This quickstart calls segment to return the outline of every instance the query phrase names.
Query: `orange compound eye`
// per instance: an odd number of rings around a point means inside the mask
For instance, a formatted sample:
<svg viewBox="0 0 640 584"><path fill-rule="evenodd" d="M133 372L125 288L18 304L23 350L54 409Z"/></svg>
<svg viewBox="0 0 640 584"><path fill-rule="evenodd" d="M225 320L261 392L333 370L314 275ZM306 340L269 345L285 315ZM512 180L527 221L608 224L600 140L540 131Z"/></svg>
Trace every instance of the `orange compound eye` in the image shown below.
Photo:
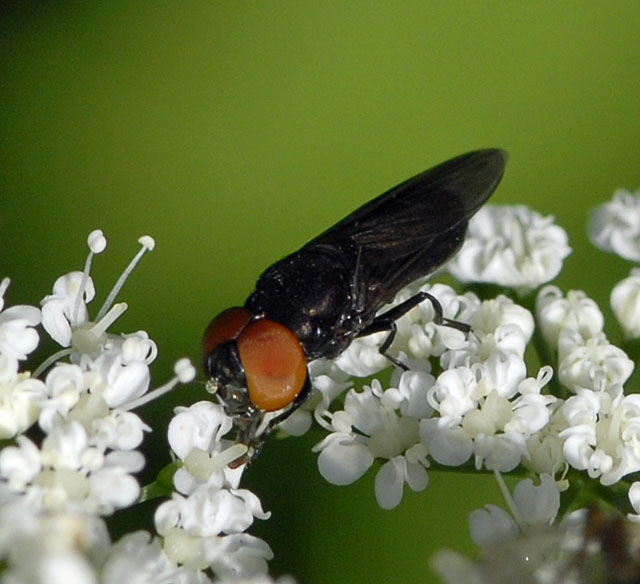
<svg viewBox="0 0 640 584"><path fill-rule="evenodd" d="M303 387L307 377L306 359L298 338L286 327L268 319L259 319L246 327L237 340L237 344L241 362L244 367L250 399L255 406L266 411L273 411L291 404Z"/></svg>
<svg viewBox="0 0 640 584"><path fill-rule="evenodd" d="M233 307L225 310L214 318L207 327L204 333L202 341L202 352L205 359L213 350L221 344L236 338L248 324L251 318L249 311L243 308Z"/></svg>

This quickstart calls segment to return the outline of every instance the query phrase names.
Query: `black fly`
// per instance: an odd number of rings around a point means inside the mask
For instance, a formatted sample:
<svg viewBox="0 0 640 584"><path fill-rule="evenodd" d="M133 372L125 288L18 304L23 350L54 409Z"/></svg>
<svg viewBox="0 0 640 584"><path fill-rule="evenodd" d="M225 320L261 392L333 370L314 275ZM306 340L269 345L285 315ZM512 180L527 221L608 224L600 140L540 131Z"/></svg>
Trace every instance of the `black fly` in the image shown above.
<svg viewBox="0 0 640 584"><path fill-rule="evenodd" d="M379 351L384 355L394 339L396 320L425 299L432 301L438 322L468 330L468 325L444 319L439 302L427 293L422 292L384 313L377 314L382 306L392 300L398 291L411 282L429 274L448 260L461 247L469 220L493 193L503 174L507 158L506 153L498 149L485 149L464 154L417 175L367 203L295 252L269 267L258 279L255 290L241 307L227 309L212 320L203 336L203 367L208 378L207 389L217 395L227 414L233 417L238 430L237 441L247 446L249 452L232 464L236 466L255 457L268 433L301 405L311 392L306 362L318 358L332 358L344 351L355 338L383 331L390 332ZM265 419L265 413L278 411L277 415Z"/></svg>

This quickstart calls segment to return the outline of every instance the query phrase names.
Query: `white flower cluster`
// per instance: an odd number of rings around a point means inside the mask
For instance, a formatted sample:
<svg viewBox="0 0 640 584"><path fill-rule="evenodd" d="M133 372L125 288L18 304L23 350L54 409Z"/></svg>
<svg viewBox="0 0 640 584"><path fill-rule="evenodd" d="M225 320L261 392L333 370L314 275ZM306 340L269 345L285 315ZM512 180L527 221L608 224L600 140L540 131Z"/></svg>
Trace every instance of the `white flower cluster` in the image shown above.
<svg viewBox="0 0 640 584"><path fill-rule="evenodd" d="M447 266L447 270L461 282L486 282L527 292L556 277L561 270L563 261L571 252L566 232L559 226L554 224L552 217L545 217L523 205L515 206L501 206L485 205L470 221L467 235L461 251Z"/></svg>
<svg viewBox="0 0 640 584"><path fill-rule="evenodd" d="M466 243L447 269L462 282L484 282L512 288L535 306L535 315L503 293L490 300L440 284L409 286L394 299L397 304L425 289L440 302L445 318L469 324L471 332L434 322L434 305L426 300L399 319L389 354L395 365L378 351L388 332L359 338L335 359L312 361L309 368L315 395L281 425L285 431L298 436L309 429L313 417L328 434L315 446L321 475L338 486L353 483L376 464L375 495L380 506L389 510L401 502L405 484L415 492L427 488L429 467L461 467L494 472L504 492L512 514L492 506L471 515L471 536L485 552L479 564L444 554L437 568L447 582L512 582L534 573L532 582L552 581L571 555L567 534L585 537L587 514L561 528L554 524L563 497L576 477L605 486L623 484L640 469L640 394L624 392L635 363L604 334L605 320L597 304L583 292L543 286L558 274L570 250L565 231L529 208L519 207L484 207L471 222ZM225 438L234 423L219 406L207 400L176 410L167 434L175 458L172 495L155 510L156 536L144 531L129 533L112 545L102 518L137 501L141 491L133 475L145 464L138 449L148 428L131 410L195 375L191 364L183 360L176 363L176 379L149 393L149 367L158 350L145 331L116 336L106 332L127 306L114 301L127 276L153 240L141 237L142 250L125 271L93 321L86 306L96 295L89 272L93 256L107 246L101 231L89 235L90 251L84 271L61 276L40 309L24 305L3 309L8 280L0 282L0 436L9 442L0 452L0 560L6 564L7 581L57 582L51 574L63 573L80 583L135 581L198 583L246 581L267 584L266 567L272 553L267 543L246 533L254 520L268 518L255 494L239 486L245 465L236 465L247 448ZM592 238L604 248L626 254L640 241L640 203L628 194L619 196L592 221ZM640 271L635 270L611 292L612 307L628 337L640 337ZM19 366L39 344L39 323L63 348L30 374ZM540 486L527 479L518 484L511 499L500 477L519 467L538 477ZM630 521L640 523L640 484L629 487ZM491 560L496 549L540 560L529 564ZM359 391L351 387L353 377L369 378ZM560 561L546 561L559 551ZM1 526L19 523L11 532Z"/></svg>
<svg viewBox="0 0 640 584"><path fill-rule="evenodd" d="M591 242L598 248L634 262L640 262L640 189L633 194L624 189L618 189L614 194L612 200L596 208L591 215L588 231ZM640 338L640 268L632 268L629 276L619 282L613 287L610 298L611 307L626 337L632 339Z"/></svg>
<svg viewBox="0 0 640 584"><path fill-rule="evenodd" d="M220 406L209 401L202 401L191 406L178 408L170 424L168 434L170 446L183 464L174 475L175 492L170 500L160 505L155 514L156 529L163 538L163 550L174 562L196 571L211 568L221 578L244 578L266 573L266 561L272 557L271 548L262 540L244 533L255 518L266 519L270 515L263 511L259 500L252 492L237 487L244 467L232 469L228 466L241 452L222 437L231 430L232 422Z"/></svg>
<svg viewBox="0 0 640 584"><path fill-rule="evenodd" d="M116 335L106 332L127 306L114 300L141 256L155 245L150 237L140 238L141 249L116 284L95 318L90 320L88 306L96 294L90 272L93 257L107 247L102 231L93 231L88 238L90 251L84 270L60 276L39 309L30 305L4 308L4 296L10 280L0 282L0 436L6 441L0 453L0 559L4 565L2 579L7 582L117 584L126 581L196 584L211 582L211 574L235 580L239 575L256 584L272 582L266 575L265 559L272 553L264 542L243 533L255 516L267 518L254 494L236 487L241 471L230 471L226 465L237 456L236 452L209 462L219 470L206 472L198 450L187 449L188 436L199 447L221 448L220 437L230 429L231 422L211 403L194 405L187 425L182 412L172 421L171 444L178 456L185 454L184 465L175 475L181 493L159 507L156 519L160 538L143 531L130 533L112 545L103 517L134 504L142 493L134 474L143 468L145 460L139 449L145 433L151 429L131 410L194 378L195 370L186 358L176 362L174 379L150 392L150 366L157 354L157 347L145 331ZM34 372L20 371L20 365L39 344L38 324L63 348L43 362ZM207 427L197 426L198 415Z"/></svg>
<svg viewBox="0 0 640 584"><path fill-rule="evenodd" d="M73 272L59 278L54 285L54 293L42 300L42 324L47 333L66 349L39 368L45 377L41 381L38 374L18 373L18 362L37 346L38 336L34 328L29 328L29 334L20 334L20 327L33 327L40 322L40 310L34 307L18 306L5 310L0 317L5 316L2 352L5 366L4 376L7 380L2 418L5 422L0 430L5 438L16 437L16 445L5 447L0 453L0 478L8 489L25 497L37 508L47 511L67 510L109 516L114 510L131 505L139 497L139 486L133 475L144 467L144 457L137 451L148 428L137 415L126 410L149 389L149 365L157 354L155 345L144 331L122 336L109 335L106 330L116 314L122 314L122 305L108 313L108 305L96 322L89 321L86 303L93 298L95 288L87 272ZM106 241L100 231L90 234L90 256L104 249ZM23 433L36 419L44 436L39 445ZM152 247L152 239L144 238L143 250ZM23 340L19 346L10 342L16 335ZM63 356L68 356L70 362L58 361Z"/></svg>
<svg viewBox="0 0 640 584"><path fill-rule="evenodd" d="M329 366L322 367L313 383L323 396L315 408L316 419L331 433L317 445L319 471L329 481L343 486L360 478L377 460L380 464L375 481L375 495L381 507L392 508L400 502L405 482L415 492L427 487L427 469L436 464L446 466L472 465L477 469L507 472L520 466L554 478L562 491L571 483L570 467L609 486L640 470L640 396L622 390L634 368L633 360L605 337L603 312L583 291L570 291L565 295L555 286L542 287L537 296L535 325L531 313L505 296L483 301L469 292L459 296L450 288L437 284L427 290L441 302L445 317L470 324L471 332L465 335L457 329L434 324L432 306L427 300L398 321L398 332L391 348L392 356L406 367L395 367L388 384L376 377L360 390L350 389L340 405L331 406L347 375L375 376L389 364L377 351L385 333L358 339ZM482 210L471 223L470 236L449 270L465 281L483 280L482 271L493 284L511 285L520 291L541 285L557 274L569 249L563 231L524 208L495 207ZM535 348L546 345L546 353L539 354L541 366L530 372L526 352L535 333L539 337ZM415 290L405 291L396 299L398 303L413 295ZM520 279L514 278L514 266L526 267ZM640 512L640 492L636 508Z"/></svg>
<svg viewBox="0 0 640 584"><path fill-rule="evenodd" d="M612 200L594 209L591 214L588 230L590 239L594 246L605 251L611 252L624 258L636 262L640 261L640 191L632 193L624 189L617 189L614 194Z"/></svg>
<svg viewBox="0 0 640 584"><path fill-rule="evenodd" d="M488 505L483 509L472 512L469 520L471 536L480 549L479 558L475 561L455 551L447 549L439 550L432 559L432 567L445 584L510 584L517 582L540 584L559 582L566 584L579 584L605 581L628 582L637 581L639 567L637 562L638 552L637 529L620 515L594 507L576 510L555 523L560 504L560 494L553 479L543 473L538 487L529 479L518 482L512 495L507 491L502 478L498 477L511 513L495 505Z"/></svg>
<svg viewBox="0 0 640 584"><path fill-rule="evenodd" d="M475 469L511 471L529 456L527 440L547 425L555 397L541 393L551 376L550 366L542 367L535 377L528 376L523 353L533 333L533 318L528 311L504 296L482 302L473 293L458 297L452 289L443 285L426 288L442 302L445 316L471 324L472 330L468 335L446 326L434 324L430 302L424 303L401 319L393 346L399 351L396 356L408 369L397 369L392 376L389 389L384 389L377 379L360 391L351 390L346 394L343 409L333 412L323 409L318 411L319 420L331 433L317 445L319 470L333 484L347 484L356 480L378 459L385 460L376 477L375 490L378 502L384 508L393 508L400 502L405 481L415 492L426 488L430 459L445 466L461 466L473 457ZM336 361L337 366L350 371L366 362L375 364L367 373L373 375L384 366L376 344L366 338L355 341ZM436 378L426 357L435 358L442 371Z"/></svg>

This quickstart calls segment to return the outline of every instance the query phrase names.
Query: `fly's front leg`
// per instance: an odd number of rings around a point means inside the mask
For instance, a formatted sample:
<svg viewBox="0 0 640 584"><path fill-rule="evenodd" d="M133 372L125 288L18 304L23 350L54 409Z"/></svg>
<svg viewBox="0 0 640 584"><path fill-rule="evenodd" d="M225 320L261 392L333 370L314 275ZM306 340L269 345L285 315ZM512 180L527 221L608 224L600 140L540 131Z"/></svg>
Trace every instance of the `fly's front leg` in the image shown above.
<svg viewBox="0 0 640 584"><path fill-rule="evenodd" d="M434 296L427 292L421 291L398 305L379 315L373 320L371 324L361 331L358 337L367 336L379 332L388 331L388 335L379 348L379 352L397 366L407 371L408 367L404 363L386 353L393 341L397 333L397 328L396 321L401 317L423 301L428 299L432 304L434 311L434 323L440 325L448 326L467 333L472 329L469 324L444 317L442 306Z"/></svg>
<svg viewBox="0 0 640 584"><path fill-rule="evenodd" d="M250 460L257 458L260 453L265 440L273 431L276 427L287 419L291 415L307 400L311 393L312 387L308 373L304 385L300 392L296 397L288 409L271 419L267 424L259 436L255 438L252 445L254 450L250 456Z"/></svg>

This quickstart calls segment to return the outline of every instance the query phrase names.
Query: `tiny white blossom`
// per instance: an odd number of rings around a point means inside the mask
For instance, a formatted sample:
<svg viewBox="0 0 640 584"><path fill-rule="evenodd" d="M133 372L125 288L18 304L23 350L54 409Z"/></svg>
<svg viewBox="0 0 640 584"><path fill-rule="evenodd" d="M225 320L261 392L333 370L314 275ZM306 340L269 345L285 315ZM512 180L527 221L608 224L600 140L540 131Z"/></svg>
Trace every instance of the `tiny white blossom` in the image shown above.
<svg viewBox="0 0 640 584"><path fill-rule="evenodd" d="M352 384L351 377L335 364L333 360L318 359L311 361L308 365L309 375L312 382L313 394L294 415L302 410L302 415L308 419L309 427L311 423L311 416L306 410L313 409L315 418L319 425L331 431L331 424L324 419L328 414L329 408L334 399L343 394Z"/></svg>
<svg viewBox="0 0 640 584"><path fill-rule="evenodd" d="M231 584L239 580L253 582L255 578L260 583L260 577L264 578L267 571L267 561L273 558L273 552L267 543L261 539L244 533L232 533L221 538L217 537L210 537L202 540L202 554L213 571L220 576L223 582L227 579Z"/></svg>
<svg viewBox="0 0 640 584"><path fill-rule="evenodd" d="M63 513L40 513L26 500L16 499L0 508L0 525L12 527L0 533L0 555L5 563L3 567L3 582L29 582L35 584L64 584L71 582L82 584L97 584L101 581L98 575L98 566L109 549L109 538L106 527L101 519L91 515L71 512Z"/></svg>
<svg viewBox="0 0 640 584"><path fill-rule="evenodd" d="M151 536L147 531L136 531L125 535L109 549L108 555L101 570L101 584L121 584L125 582L152 582L156 584L210 584L211 580L202 572L197 572L186 567L177 565L164 552L159 538Z"/></svg>
<svg viewBox="0 0 640 584"><path fill-rule="evenodd" d="M88 362L88 370L96 374L92 384L92 390L100 392L107 405L111 408L119 407L142 396L149 389L150 375L149 367L144 360L125 361L121 348L107 342L102 352L94 359Z"/></svg>
<svg viewBox="0 0 640 584"><path fill-rule="evenodd" d="M612 252L623 258L636 262L640 260L640 190L632 193L624 189L619 189L614 192L612 200L596 208L592 211L588 230L590 239L594 246L605 251Z"/></svg>
<svg viewBox="0 0 640 584"><path fill-rule="evenodd" d="M95 289L91 278L78 271L74 271L59 277L53 285L53 294L45 296L42 302L42 322L43 326L50 336L61 345L65 347L70 346L73 329L86 322L88 318L87 304L95 297Z"/></svg>
<svg viewBox="0 0 640 584"><path fill-rule="evenodd" d="M561 411L561 407L564 402L558 399L550 405L551 418L547 424L539 431L530 435L526 442L527 451L522 461L524 466L538 474L547 474L554 476L559 473L567 474L568 465L563 452L563 441L558 434L567 427L567 422ZM569 486L567 482L561 480L560 482L565 489Z"/></svg>
<svg viewBox="0 0 640 584"><path fill-rule="evenodd" d="M560 507L560 495L555 482L551 476L543 473L540 477L540 484L535 486L530 478L521 481L516 485L512 496L505 492L510 507L515 516L509 514L501 508L494 505L487 505L485 509L473 511L469 519L471 536L474 542L481 547L486 548L517 538L520 530L529 530L538 526L548 525L552 523Z"/></svg>
<svg viewBox="0 0 640 584"><path fill-rule="evenodd" d="M506 359L492 359L483 364L476 364L473 369L461 367L444 371L428 393L430 403L441 417L420 420L420 433L422 442L436 461L448 465L463 464L474 452L476 466L505 472L513 469L520 463L526 451L526 440L539 431L548 423L551 413L550 407L556 399L552 396L542 395L540 390L550 381L551 373L549 368L542 368L537 378L525 378L526 368L516 366L522 360L512 355Z"/></svg>
<svg viewBox="0 0 640 584"><path fill-rule="evenodd" d="M266 573L266 560L273 556L268 544L242 532L252 524L254 517L264 519L270 515L263 511L257 497L247 490L239 489L235 490L219 489L211 485L202 485L187 497L174 493L172 499L160 505L156 510L155 521L157 532L163 536L163 550L174 563L201 570L209 566L219 575L251 576Z"/></svg>
<svg viewBox="0 0 640 584"><path fill-rule="evenodd" d="M469 320L472 330L467 336L467 343L457 348L450 348L441 356L441 365L446 369L468 365L497 358L503 360L511 355L520 358L524 357L525 349L533 334L534 326L533 317L529 311L515 303L504 295L500 295L496 298L478 304L475 311L469 315ZM515 383L519 382L518 378Z"/></svg>
<svg viewBox="0 0 640 584"><path fill-rule="evenodd" d="M178 525L187 530L205 537L225 533L239 533L246 530L253 522L254 518L267 519L270 514L263 511L259 499L251 492L245 489L221 489L213 488L209 485L203 485L187 497L174 493L173 499L162 504L168 508L174 505L178 520ZM156 518L156 523L161 534L165 525L158 519L168 512L165 508L162 513L158 511Z"/></svg>
<svg viewBox="0 0 640 584"><path fill-rule="evenodd" d="M346 350L341 353L335 360L336 365L346 373L353 376L362 377L367 377L375 374L389 366L389 362L387 358L379 352L379 346L389 333L382 332L355 339Z"/></svg>
<svg viewBox="0 0 640 584"><path fill-rule="evenodd" d="M534 321L533 317L529 311L523 307L517 304L510 298L501 294L496 297L479 303L471 316L470 323L473 331L481 331L485 334L494 333L501 326L508 324L519 327L525 343L528 343L532 336L534 331Z"/></svg>
<svg viewBox="0 0 640 584"><path fill-rule="evenodd" d="M19 361L25 359L38 346L39 336L35 328L41 321L41 313L39 309L26 305L18 305L4 309L4 300L3 296L10 283L9 278L4 278L0 283L0 384L7 384L5 391L13 393L15 389L14 385L18 378ZM25 378L24 374L19 377Z"/></svg>
<svg viewBox="0 0 640 584"><path fill-rule="evenodd" d="M634 481L629 488L628 495L629 500L635 512L627 514L627 518L634 523L640 523L640 481Z"/></svg>
<svg viewBox="0 0 640 584"><path fill-rule="evenodd" d="M407 483L414 492L419 492L427 488L428 476L423 464L417 464L420 458L424 458L424 452L412 463L408 462L409 456L396 456L384 463L376 475L375 482L375 489L376 499L381 508L386 509L393 509L399 504L402 498L404 484ZM419 445L413 447L414 451Z"/></svg>
<svg viewBox="0 0 640 584"><path fill-rule="evenodd" d="M474 543L480 547L487 547L516 538L518 534L518 527L513 517L506 511L497 505L487 504L484 509L475 510L471 513L469 518L470 534Z"/></svg>
<svg viewBox="0 0 640 584"><path fill-rule="evenodd" d="M399 410L402 415L418 419L432 415L433 410L428 401L427 396L427 390L435 383L435 379L433 375L424 371L416 370L400 371L396 370L393 375L391 381L392 387L386 390L385 395Z"/></svg>
<svg viewBox="0 0 640 584"><path fill-rule="evenodd" d="M555 286L545 286L539 291L536 301L536 310L541 329L546 341L553 347L557 346L560 332L566 329L570 329L582 335L585 339L595 336L603 331L604 323L604 317L597 304L582 291L571 290L564 296L560 289Z"/></svg>
<svg viewBox="0 0 640 584"><path fill-rule="evenodd" d="M590 478L598 478L603 485L612 485L626 475L640 470L640 394L623 395L621 385L613 386L608 392L578 388L576 395L569 398L562 406L562 412L567 422L567 427L558 434L563 441L563 451L568 464L579 470L586 470Z"/></svg>
<svg viewBox="0 0 640 584"><path fill-rule="evenodd" d="M555 519L560 507L560 493L557 485L552 476L548 474L541 474L540 479L540 484L536 486L530 478L518 482L513 491L513 501L518 512L520 520L529 528L540 525L550 525Z"/></svg>
<svg viewBox="0 0 640 584"><path fill-rule="evenodd" d="M553 217L544 217L525 206L498 206L486 205L470 220L468 233L462 248L447 266L448 271L462 282L487 282L523 290L530 290L553 279L561 271L563 260L571 253L566 232L560 226L553 224Z"/></svg>
<svg viewBox="0 0 640 584"><path fill-rule="evenodd" d="M90 355L99 351L106 340L105 333L110 326L127 308L126 303L114 304L115 299L130 274L145 253L154 247L153 239L145 235L138 240L142 247L126 268L108 295L103 305L96 315L95 322L90 321L86 305L93 300L95 293L93 282L89 274L93 257L96 253L100 253L106 248L106 240L99 229L89 234L88 243L90 249L83 272L75 271L60 277L54 284L53 293L42 300L42 325L55 341L64 347L70 347L70 353L74 351Z"/></svg>
<svg viewBox="0 0 640 584"><path fill-rule="evenodd" d="M38 379L31 378L28 374L21 374L12 380L0 381L0 439L12 438L18 434L27 430L38 418L40 405L44 402L47 396L47 390L45 384Z"/></svg>
<svg viewBox="0 0 640 584"><path fill-rule="evenodd" d="M617 283L612 289L610 297L610 305L626 337L630 339L634 339L640 337L640 268L634 268L628 277Z"/></svg>
<svg viewBox="0 0 640 584"><path fill-rule="evenodd" d="M314 447L314 451L319 451L318 466L321 475L330 483L336 485L347 485L353 483L363 475L373 463L374 457L367 445L366 439L355 434L350 431L344 432L337 431L330 434Z"/></svg>
<svg viewBox="0 0 640 584"><path fill-rule="evenodd" d="M25 436L17 436L15 446L7 446L0 451L0 477L13 493L23 493L29 485L40 472L42 468L41 453L37 446Z"/></svg>
<svg viewBox="0 0 640 584"><path fill-rule="evenodd" d="M437 357L449 350L453 351L464 348L468 345L466 334L457 328L434 322L435 313L432 302L427 299L397 321L398 330L397 339L393 342L393 347L406 351L409 355L418 358L410 364L414 367L423 367L428 366L428 358L433 356ZM460 296L449 286L441 284L426 284L419 287L416 292L427 292L437 299L441 306L444 318L451 319L470 324L471 316L477 309L481 301L472 292ZM407 300L414 292L410 289L405 289L404 293L398 294L396 301Z"/></svg>
<svg viewBox="0 0 640 584"><path fill-rule="evenodd" d="M231 469L227 464L233 460L226 457L226 452L233 443L222 438L232 429L232 420L219 405L209 401L201 401L187 408L183 407L176 408L174 416L169 424L168 438L172 451L185 463L174 474L174 485L181 494L189 495L204 483L215 485L220 488L225 484L236 488L242 474L242 468Z"/></svg>
<svg viewBox="0 0 640 584"><path fill-rule="evenodd" d="M428 396L430 405L437 410L442 418L451 418L459 422L465 414L476 406L477 400L475 392L477 384L477 378L475 373L470 367L457 367L443 372L438 378L433 387L429 389Z"/></svg>
<svg viewBox="0 0 640 584"><path fill-rule="evenodd" d="M633 372L634 364L624 351L609 342L604 333L598 333L592 337L586 339L580 334L568 328L562 331L558 340L558 374L560 382L572 391L582 388L589 388L599 390L606 390L619 384L626 382Z"/></svg>
<svg viewBox="0 0 640 584"><path fill-rule="evenodd" d="M34 307L26 305L20 305L7 308L0 312L0 352L5 356L9 356L19 360L24 360L36 348L39 341L39 337L37 331L33 328L39 324L41 320L41 315L40 310Z"/></svg>
<svg viewBox="0 0 640 584"><path fill-rule="evenodd" d="M87 389L87 381L84 372L80 366L66 363L57 363L46 376L45 381L48 394L47 399L42 401L40 408L39 421L41 428L46 431L50 430L60 420L66 418L72 408L78 404L81 396Z"/></svg>
<svg viewBox="0 0 640 584"><path fill-rule="evenodd" d="M105 416L93 418L93 440L99 448L110 449L116 451L132 451L142 444L144 432L148 432L152 429L143 422L139 416L130 412L116 409L109 411ZM74 419L84 420L91 417L83 412ZM92 397L88 397L87 402L94 401ZM97 404L99 398L95 398ZM88 409L92 409L90 404ZM79 408L75 408L75 413Z"/></svg>
<svg viewBox="0 0 640 584"><path fill-rule="evenodd" d="M428 483L425 468L428 464L424 448L419 444L418 419L407 416L398 416L398 410L414 401L410 395L412 390L421 391L419 386L404 385L402 389L382 391L380 383L376 380L359 392L351 390L346 394L344 410L333 414L332 424L334 431L313 448L319 453L318 466L323 477L334 484L345 485L357 480L371 465L376 457L387 460L377 473L375 484L376 497L381 507L389 509L394 507L400 502L404 484L417 491L424 489Z"/></svg>

